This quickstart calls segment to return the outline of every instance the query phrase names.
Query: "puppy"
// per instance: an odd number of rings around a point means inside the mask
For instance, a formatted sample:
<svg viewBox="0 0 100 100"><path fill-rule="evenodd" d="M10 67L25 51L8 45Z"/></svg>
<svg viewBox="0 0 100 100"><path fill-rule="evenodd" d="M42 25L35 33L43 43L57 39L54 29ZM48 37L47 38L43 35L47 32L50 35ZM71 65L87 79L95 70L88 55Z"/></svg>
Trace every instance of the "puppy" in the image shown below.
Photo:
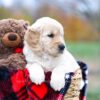
<svg viewBox="0 0 100 100"><path fill-rule="evenodd" d="M52 88L57 91L58 91L64 87L65 83L65 73L74 72L79 68L79 66L73 57L66 48L64 38L64 33L62 25L57 21L51 18L47 17L43 17L43 18L38 19L33 25L28 28L28 30L25 35L24 42L24 47L23 52L25 56L27 63L27 65L26 66L29 72L30 78L32 81L33 82L37 84L41 84L44 80L45 82L45 77L44 72L52 71L51 79L50 83Z"/></svg>

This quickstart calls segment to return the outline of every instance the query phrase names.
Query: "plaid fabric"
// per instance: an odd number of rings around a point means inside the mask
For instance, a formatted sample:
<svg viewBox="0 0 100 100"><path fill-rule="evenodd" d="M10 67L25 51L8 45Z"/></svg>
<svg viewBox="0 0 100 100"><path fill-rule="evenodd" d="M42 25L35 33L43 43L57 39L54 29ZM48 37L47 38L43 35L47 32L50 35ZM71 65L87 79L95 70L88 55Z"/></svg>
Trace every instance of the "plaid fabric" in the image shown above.
<svg viewBox="0 0 100 100"><path fill-rule="evenodd" d="M17 71L16 71L12 73L10 73L10 77L6 80L0 80L0 100L42 100L47 93L48 91L48 89L45 83L41 83L43 84L36 86L38 85L36 85L30 81L28 75L27 70L19 70Z"/></svg>
<svg viewBox="0 0 100 100"><path fill-rule="evenodd" d="M46 83L42 83L41 85L36 85L30 81L29 76L27 70L18 70L12 73L10 73L10 75L8 79L6 80L1 81L0 79L0 100L57 100L55 99L59 96L59 92L55 92L50 86L49 81L50 83L50 77L51 73L46 73Z"/></svg>
<svg viewBox="0 0 100 100"><path fill-rule="evenodd" d="M26 70L20 70L14 71L9 73L9 77L6 79L5 77L4 79L0 78L0 100L63 100L65 94L67 94L67 91L69 87L71 82L71 78L73 75L73 73L67 73L65 76L65 80L66 82L64 88L59 92L55 92L50 86L50 78L51 74L50 72L46 73L46 82L41 84L42 85L36 85L30 81L28 73L29 72L25 69ZM86 91L87 87L86 86L83 93L83 90L80 91L80 98L81 96L80 100L86 100ZM86 72L82 69L83 70L82 73ZM3 73L3 76L7 74ZM84 93L85 95L82 94ZM0 71L1 73L1 69ZM7 72L6 70L5 72ZM87 79L86 77L85 79Z"/></svg>
<svg viewBox="0 0 100 100"><path fill-rule="evenodd" d="M13 93L12 84L10 78L10 74L7 69L6 70L3 66L3 68L0 68L0 100L17 100L15 94Z"/></svg>

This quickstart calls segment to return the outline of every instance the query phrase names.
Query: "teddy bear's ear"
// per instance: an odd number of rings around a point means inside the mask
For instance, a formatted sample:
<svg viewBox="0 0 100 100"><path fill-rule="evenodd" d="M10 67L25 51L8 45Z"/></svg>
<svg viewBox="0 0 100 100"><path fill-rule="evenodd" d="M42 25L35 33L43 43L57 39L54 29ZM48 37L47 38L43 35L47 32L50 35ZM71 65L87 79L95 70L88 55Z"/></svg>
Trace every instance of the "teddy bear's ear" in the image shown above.
<svg viewBox="0 0 100 100"><path fill-rule="evenodd" d="M22 26L27 30L29 25L30 25L28 21L25 21L24 25Z"/></svg>

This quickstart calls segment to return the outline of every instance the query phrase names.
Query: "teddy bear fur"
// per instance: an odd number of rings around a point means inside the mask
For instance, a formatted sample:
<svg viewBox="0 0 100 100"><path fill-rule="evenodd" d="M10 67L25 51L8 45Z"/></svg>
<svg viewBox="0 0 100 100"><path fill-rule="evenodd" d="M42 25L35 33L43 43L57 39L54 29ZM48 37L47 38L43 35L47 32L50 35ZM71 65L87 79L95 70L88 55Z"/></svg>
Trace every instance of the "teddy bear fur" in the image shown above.
<svg viewBox="0 0 100 100"><path fill-rule="evenodd" d="M25 66L26 62L25 62L23 54L18 52L16 53L16 48L18 48L17 52L19 50L19 48L22 48L23 47L23 38L24 38L24 35L26 31L29 24L29 23L28 21L24 21L24 20L16 20L16 19L3 19L3 20L0 20L0 67L5 67L8 68L9 70L23 69L24 68L23 66ZM20 37L20 42L19 41L14 41L15 44L15 46L13 45L13 41L11 41L7 39L9 35L8 36L6 34L11 33L11 34L15 34L15 32L18 37ZM5 45L10 42L10 45ZM14 38L12 37L12 39ZM5 40L3 41L3 39ZM5 42L4 44L3 42ZM20 43L18 44L18 42ZM18 45L16 45L17 43ZM12 45L13 45L13 46Z"/></svg>

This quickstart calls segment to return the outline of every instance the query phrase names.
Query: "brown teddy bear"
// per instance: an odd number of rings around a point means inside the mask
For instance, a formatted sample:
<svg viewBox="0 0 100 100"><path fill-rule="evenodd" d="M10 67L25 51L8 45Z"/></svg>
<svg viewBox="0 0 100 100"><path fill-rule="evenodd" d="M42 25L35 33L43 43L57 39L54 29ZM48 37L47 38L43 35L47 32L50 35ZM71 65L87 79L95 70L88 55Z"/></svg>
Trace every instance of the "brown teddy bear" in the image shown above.
<svg viewBox="0 0 100 100"><path fill-rule="evenodd" d="M22 67L26 64L24 58L23 53L22 55L23 41L24 35L26 31L29 24L28 22L23 20L9 19L2 19L4 20L0 20L0 67L6 67L10 70L22 69L25 67Z"/></svg>

